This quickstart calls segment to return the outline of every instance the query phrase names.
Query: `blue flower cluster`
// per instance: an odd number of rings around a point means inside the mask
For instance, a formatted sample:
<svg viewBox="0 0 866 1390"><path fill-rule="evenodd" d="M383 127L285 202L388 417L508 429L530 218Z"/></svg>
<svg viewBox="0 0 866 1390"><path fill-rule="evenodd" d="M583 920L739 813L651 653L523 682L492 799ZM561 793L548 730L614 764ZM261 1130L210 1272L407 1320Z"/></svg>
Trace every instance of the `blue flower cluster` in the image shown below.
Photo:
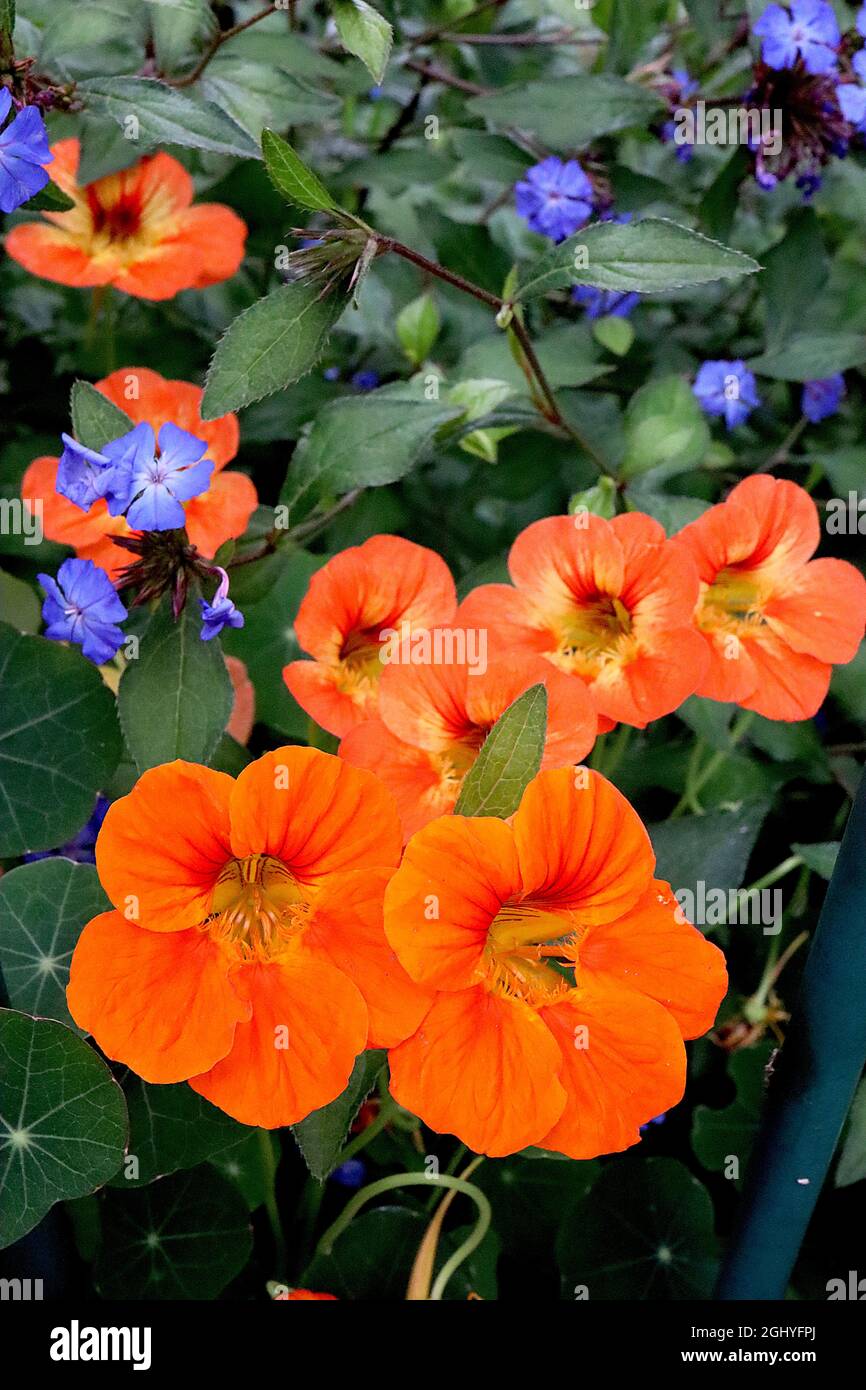
<svg viewBox="0 0 866 1390"><path fill-rule="evenodd" d="M746 422L752 410L761 404L754 375L741 360L711 360L702 364L698 372L692 390L703 410L710 416L723 417L729 431ZM810 423L816 424L837 413L845 394L844 376L838 374L829 378L811 380L804 383L801 400L802 413Z"/></svg>
<svg viewBox="0 0 866 1390"><path fill-rule="evenodd" d="M157 446L152 426L142 422L128 433L105 445L101 452L88 449L67 435L63 435L64 450L60 460L56 487L58 492L86 512L100 498L104 499L112 516L124 515L132 529L156 531L181 528L184 524L184 503L207 490L214 467L213 461L203 457L208 447L205 443L172 423L162 425Z"/></svg>
<svg viewBox="0 0 866 1390"><path fill-rule="evenodd" d="M0 211L10 213L41 191L49 181L49 176L43 166L53 161L41 112L35 106L23 106L0 133ZM8 89L0 87L0 127L6 121L12 107L12 96Z"/></svg>
<svg viewBox="0 0 866 1390"><path fill-rule="evenodd" d="M793 68L799 59L807 72L814 75L824 75L836 71L841 34L833 7L825 0L792 0L788 8L776 4L769 5L754 26L754 32L762 41L761 57L768 66L775 69Z"/></svg>

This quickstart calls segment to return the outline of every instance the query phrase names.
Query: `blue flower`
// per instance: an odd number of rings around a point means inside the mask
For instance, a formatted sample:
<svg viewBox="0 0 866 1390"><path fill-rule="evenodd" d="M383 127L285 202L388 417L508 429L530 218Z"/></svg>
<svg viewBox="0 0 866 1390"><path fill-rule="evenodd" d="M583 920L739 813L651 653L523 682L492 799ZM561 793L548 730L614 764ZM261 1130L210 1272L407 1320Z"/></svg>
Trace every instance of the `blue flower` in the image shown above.
<svg viewBox="0 0 866 1390"><path fill-rule="evenodd" d="M110 661L124 640L124 634L116 624L127 619L126 610L106 572L88 560L69 558L61 564L56 580L45 574L37 575L39 582L47 596L42 609L46 637L53 640L68 641L81 646L85 656L98 665Z"/></svg>
<svg viewBox="0 0 866 1390"><path fill-rule="evenodd" d="M351 1158L335 1169L330 1175L330 1181L350 1189L357 1189L363 1184L366 1172L366 1166L362 1159Z"/></svg>
<svg viewBox="0 0 866 1390"><path fill-rule="evenodd" d="M341 374L341 370L339 366L334 365L325 368L322 374L325 380L331 382L340 380Z"/></svg>
<svg viewBox="0 0 866 1390"><path fill-rule="evenodd" d="M156 531L182 528L186 519L182 503L207 490L214 467L212 460L203 458L207 448L206 443L171 423L164 424L159 433L159 453L157 457L153 429L148 423L142 423L105 450L120 449L123 463L129 468L130 480L126 518L131 529Z"/></svg>
<svg viewBox="0 0 866 1390"><path fill-rule="evenodd" d="M64 432L61 436L64 446L59 462L56 483L56 491L82 510L87 511L97 499L111 497L114 501L116 485L124 495L128 485L127 475L123 469L118 469L114 461L105 454L87 448Z"/></svg>
<svg viewBox="0 0 866 1390"><path fill-rule="evenodd" d="M229 577L225 570L219 567L214 567L221 577L221 579L211 603L202 598L199 599L202 612L201 640L207 641L218 635L225 626L239 628L244 626L244 616L228 597Z"/></svg>
<svg viewBox="0 0 866 1390"><path fill-rule="evenodd" d="M576 159L565 162L555 156L551 156L528 170L525 178L515 185L516 208L519 215L527 220L531 230L549 237L556 242L560 242L579 229L592 214L593 194L592 184Z"/></svg>
<svg viewBox="0 0 866 1390"><path fill-rule="evenodd" d="M0 134L0 211L9 214L44 188L49 181L49 175L42 166L53 161L41 112L35 106L24 106ZM0 90L0 126L6 120L12 105L12 97L8 89L4 88Z"/></svg>
<svg viewBox="0 0 866 1390"><path fill-rule="evenodd" d="M366 392L374 390L380 385L380 377L378 373L371 369L361 369L353 374L351 378L351 384L358 392Z"/></svg>
<svg viewBox="0 0 866 1390"><path fill-rule="evenodd" d="M866 88L853 83L838 85L836 91L838 103L844 117L859 133L866 134Z"/></svg>
<svg viewBox="0 0 866 1390"><path fill-rule="evenodd" d="M866 81L866 47L855 53L852 58L852 65L855 72L861 80Z"/></svg>
<svg viewBox="0 0 866 1390"><path fill-rule="evenodd" d="M632 292L621 292L599 289L594 287L578 285L572 290L572 301L584 305L588 319L595 319L605 316L628 317L640 301L639 293Z"/></svg>
<svg viewBox="0 0 866 1390"><path fill-rule="evenodd" d="M677 126L675 121L671 120L664 123L661 129L662 140L666 143L674 143L676 147L676 158L680 163L689 163L694 157L694 144L681 136L678 142L677 137Z"/></svg>
<svg viewBox="0 0 866 1390"><path fill-rule="evenodd" d="M704 411L709 415L724 417L729 430L745 422L752 410L760 404L754 375L748 370L742 360L712 360L701 364L692 391Z"/></svg>
<svg viewBox="0 0 866 1390"><path fill-rule="evenodd" d="M842 37L832 6L824 0L791 0L790 11L777 4L769 5L754 27L754 33L762 39L762 58L769 67L776 69L794 68L798 58L802 59L805 70L811 74L828 74L837 69L837 49Z"/></svg>
<svg viewBox="0 0 866 1390"><path fill-rule="evenodd" d="M639 1126L640 1133L644 1133L649 1129L651 1125L658 1125L664 1123L667 1111L656 1117Z"/></svg>
<svg viewBox="0 0 866 1390"><path fill-rule="evenodd" d="M837 412L845 393L845 383L842 373L828 378L807 381L804 385L802 395L802 412L810 422L817 424Z"/></svg>
<svg viewBox="0 0 866 1390"><path fill-rule="evenodd" d="M78 863L95 864L95 845L98 834L110 803L104 796L98 796L93 812L83 827L64 845L52 850L23 854L24 862L34 862L51 857L63 857Z"/></svg>

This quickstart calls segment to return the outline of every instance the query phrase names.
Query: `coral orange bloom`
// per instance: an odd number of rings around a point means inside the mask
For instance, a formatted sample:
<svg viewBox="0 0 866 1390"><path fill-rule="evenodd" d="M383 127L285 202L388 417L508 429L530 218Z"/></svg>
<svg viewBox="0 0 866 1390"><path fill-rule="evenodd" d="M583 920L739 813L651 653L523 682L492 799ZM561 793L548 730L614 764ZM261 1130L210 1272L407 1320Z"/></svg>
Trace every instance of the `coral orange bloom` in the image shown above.
<svg viewBox="0 0 866 1390"><path fill-rule="evenodd" d="M697 694L740 705L774 720L801 720L815 714L827 693L832 665L852 661L862 640L866 618L866 581L854 566L833 558L811 559L821 538L818 513L812 498L797 484L757 474L734 486L726 501L711 508L673 539L697 564L702 585L695 619L711 656Z"/></svg>
<svg viewBox="0 0 866 1390"><path fill-rule="evenodd" d="M671 711L693 693L706 664L706 654L691 621L698 590L697 572L670 545L660 524L639 512L619 516L610 521L585 512L574 516L552 517L533 523L518 536L509 555L509 572L516 588L496 583L475 589L460 606L464 623L489 629L497 642L494 658L515 650L540 654L562 670L585 681L600 717L600 733L619 721L639 727Z"/></svg>
<svg viewBox="0 0 866 1390"><path fill-rule="evenodd" d="M465 659L469 641L456 642L464 633L462 629L447 629L449 646L444 653L465 658L428 664L388 664L380 681L379 718L355 726L341 742L340 755L354 764L375 771L396 798L405 840L433 819L452 810L465 777L495 723L513 701L534 684L545 684L548 698L547 738L541 767L558 767L582 761L594 744L597 718L586 688L538 657L516 655L511 661L480 665ZM412 648L402 649L408 659Z"/></svg>
<svg viewBox="0 0 866 1390"><path fill-rule="evenodd" d="M130 295L151 300L166 300L185 289L205 287L233 277L243 260L246 224L228 207L218 204L192 204L194 190L190 175L177 160L163 152L147 156L128 169L103 177L81 189L76 180L81 150L78 140L70 137L52 146L51 179L73 200L74 208L65 212L43 214L44 220L14 226L5 240L8 254L31 272L51 281L78 287L114 286Z"/></svg>
<svg viewBox="0 0 866 1390"><path fill-rule="evenodd" d="M395 536L376 535L359 546L342 551L313 576L294 623L299 646L315 659L290 663L282 672L288 688L301 707L324 729L341 738L356 724L375 716L379 681L383 668L380 651L407 627L424 630L451 622L457 609L454 582L444 561L431 550Z"/></svg>
<svg viewBox="0 0 866 1390"><path fill-rule="evenodd" d="M392 1095L436 1131L454 1133L474 1151L498 1157L535 1144L579 1159L621 1150L639 1141L639 1126L678 1102L685 1087L684 1039L708 1030L727 986L723 955L684 919L668 885L653 878L654 857L646 831L634 810L613 786L593 771L561 769L542 772L529 784L511 824L492 818L442 817L413 836L385 895L385 933L411 978L438 993L416 1033L390 1052Z"/></svg>
<svg viewBox="0 0 866 1390"><path fill-rule="evenodd" d="M236 415L230 414L205 423L200 415L201 388L191 383L167 380L148 368L130 367L116 371L95 385L97 390L126 413L135 425L146 421L157 435L162 425L170 421L205 442L215 467L208 490L185 503L186 527L190 541L209 559L226 540L243 535L258 500L254 484L244 473L222 470L238 451L239 431ZM29 465L22 482L22 498L42 503L44 533L48 539L73 547L80 558L90 559L115 579L130 560L129 554L113 543L110 537L134 535L123 516L112 517L104 500L98 499L86 513L55 490L59 459L44 455Z"/></svg>
<svg viewBox="0 0 866 1390"><path fill-rule="evenodd" d="M236 780L209 768L178 761L145 772L131 793L110 806L96 845L98 875L114 908L87 923L74 952L67 995L71 1014L107 1054L152 1083L189 1082L195 1090L244 1124L271 1128L294 1123L340 1094L362 1048L391 1045L412 1032L430 1000L401 969L383 933L381 897L401 847L393 800L375 777L314 749L284 746L248 765Z"/></svg>

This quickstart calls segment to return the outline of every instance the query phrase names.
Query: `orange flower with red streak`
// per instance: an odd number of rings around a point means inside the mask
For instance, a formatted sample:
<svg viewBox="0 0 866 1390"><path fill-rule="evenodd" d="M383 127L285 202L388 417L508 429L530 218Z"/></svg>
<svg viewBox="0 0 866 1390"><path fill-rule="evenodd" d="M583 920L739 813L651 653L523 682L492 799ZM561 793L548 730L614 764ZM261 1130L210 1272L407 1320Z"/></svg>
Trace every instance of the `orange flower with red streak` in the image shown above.
<svg viewBox="0 0 866 1390"><path fill-rule="evenodd" d="M832 666L853 660L863 636L866 619L866 581L854 566L834 558L811 559L821 538L818 511L811 497L797 484L757 474L734 486L726 501L711 508L674 538L674 543L697 564L701 583L695 621L709 652L709 662L696 693L716 700L735 703L774 720L800 720L815 715L827 693Z"/></svg>
<svg viewBox="0 0 866 1390"><path fill-rule="evenodd" d="M521 652L538 655L586 684L600 718L600 733L619 721L639 727L673 710L694 692L706 664L705 649L692 624L698 589L697 571L670 545L660 524L643 514L631 513L609 521L587 512L572 516L551 517L531 524L518 536L509 554L509 571L515 587L501 584L484 585L472 592L460 607L465 624L488 628L496 644L494 658Z"/></svg>
<svg viewBox="0 0 866 1390"><path fill-rule="evenodd" d="M708 1030L727 986L723 954L684 920L668 885L654 878L654 856L643 823L618 790L594 772L561 769L541 773L529 784L511 824L492 818L442 817L415 834L385 894L385 932L401 963L416 982L438 993L414 1035L390 1051L391 1094L434 1130L454 1133L474 1151L499 1157L534 1144L581 1159L626 1148L639 1140L639 1126L681 1100L685 1082L684 1040Z"/></svg>
<svg viewBox="0 0 866 1390"><path fill-rule="evenodd" d="M150 300L165 300L188 288L202 288L229 279L238 270L244 255L246 224L229 208L220 204L193 204L194 189L190 175L177 160L163 152L147 156L129 168L80 187L76 181L81 149L78 140L70 137L52 146L51 178L75 204L67 212L44 212L43 219L14 227L7 235L6 248L10 256L32 273L54 282L77 287L112 286L130 295Z"/></svg>
<svg viewBox="0 0 866 1390"><path fill-rule="evenodd" d="M361 1049L394 1044L415 1029L429 999L407 977L383 935L383 889L399 857L401 835L392 799L375 777L314 749L284 746L248 765L236 780L209 768L178 761L145 772L131 793L110 806L96 844L99 878L115 909L98 915L84 928L73 955L67 997L72 1016L107 1053L153 1084L189 1081L193 1089L245 1124L271 1128L294 1123L341 1094Z"/></svg>
<svg viewBox="0 0 866 1390"><path fill-rule="evenodd" d="M203 421L200 412L202 389L188 382L167 380L150 368L122 368L95 384L98 391L127 414L134 424L149 422L157 436L162 425L170 421L207 443L214 470L208 490L184 504L188 539L209 559L226 540L243 535L258 501L255 485L244 473L223 470L237 452L239 439L238 417L231 413L212 421ZM112 517L104 500L98 499L86 513L55 490L59 459L43 455L32 462L22 480L22 498L42 503L44 532L48 539L73 547L79 557L89 559L116 578L130 560L129 554L112 542L111 537L133 535L123 516Z"/></svg>
<svg viewBox="0 0 866 1390"><path fill-rule="evenodd" d="M338 1301L335 1295L298 1288L294 1288L273 1294L273 1301Z"/></svg>
<svg viewBox="0 0 866 1390"><path fill-rule="evenodd" d="M538 657L517 655L511 661L486 664L465 659L471 645L464 629L448 629L442 652L464 657L427 664L411 664L411 643L401 649L406 661L385 666L379 687L379 718L354 726L341 742L339 755L355 765L376 772L395 797L406 840L429 821L452 810L466 776L496 721L517 698L534 684L545 684L548 698L547 732L542 767L559 767L581 761L592 750L598 721L586 688Z"/></svg>
<svg viewBox="0 0 866 1390"><path fill-rule="evenodd" d="M324 729L341 738L357 724L376 715L379 682L383 669L382 648L408 625L413 629L428 629L453 621L457 604L453 579L444 561L431 550L396 536L376 535L359 546L343 550L313 576L294 623L298 643L314 660L289 663L283 673L288 689L303 709Z"/></svg>

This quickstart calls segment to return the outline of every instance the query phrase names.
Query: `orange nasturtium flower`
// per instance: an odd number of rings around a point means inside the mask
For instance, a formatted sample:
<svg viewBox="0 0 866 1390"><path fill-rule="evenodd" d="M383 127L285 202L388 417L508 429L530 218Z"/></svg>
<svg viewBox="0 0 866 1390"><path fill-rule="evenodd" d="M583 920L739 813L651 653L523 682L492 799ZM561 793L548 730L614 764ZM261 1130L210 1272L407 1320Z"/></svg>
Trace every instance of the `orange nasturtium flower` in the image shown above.
<svg viewBox="0 0 866 1390"><path fill-rule="evenodd" d="M81 188L76 181L81 149L77 139L69 138L52 145L51 178L76 205L68 211L43 213L43 219L18 225L8 233L5 246L10 256L32 273L54 282L77 287L112 286L140 299L165 300L188 288L202 288L229 279L238 270L244 255L246 224L229 207L219 204L193 204L193 180L180 163L164 151L145 157L128 169L101 178Z"/></svg>
<svg viewBox="0 0 866 1390"><path fill-rule="evenodd" d="M453 810L464 779L496 721L521 694L534 684L544 683L548 697L547 737L541 767L560 767L582 761L594 744L598 719L584 685L572 680L538 656L515 655L510 661L475 664L465 656L471 645L464 629L447 629L448 646L442 645L442 654L465 657L428 664L411 664L411 645L405 644L399 655L407 660L385 666L379 689L379 718L357 725L342 739L339 755L354 764L375 771L396 798L405 840L430 821Z"/></svg>
<svg viewBox="0 0 866 1390"><path fill-rule="evenodd" d="M152 1083L190 1082L193 1089L243 1123L270 1128L295 1123L343 1092L357 1055L367 1046L391 1046L414 1030L430 999L407 977L383 935L383 890L400 854L400 832L393 800L372 775L312 748L282 747L249 764L236 780L208 767L177 761L144 772L132 792L110 806L98 838L95 857L101 882L115 909L98 915L84 928L73 955L67 996L71 1014L106 1053Z"/></svg>
<svg viewBox="0 0 866 1390"><path fill-rule="evenodd" d="M148 368L130 367L118 370L95 384L98 391L125 412L135 425L146 421L157 436L162 425L170 421L208 444L208 456L215 464L208 490L184 504L188 539L209 559L226 540L243 535L259 498L251 479L238 471L222 471L237 452L239 439L238 417L231 413L212 421L203 421L200 412L202 388L188 382L168 380ZM123 516L111 517L106 501L99 499L85 512L55 490L59 458L43 455L31 463L22 480L22 498L42 503L44 532L48 539L73 547L80 558L90 559L115 578L133 557L111 541L111 537L134 535Z"/></svg>
<svg viewBox="0 0 866 1390"><path fill-rule="evenodd" d="M697 572L674 550L659 523L640 513L623 514L610 521L586 512L573 516L550 517L531 524L517 538L509 554L509 571L515 587L495 583L474 589L460 607L465 624L488 628L496 643L495 657L519 650L537 654L586 684L599 716L599 733L620 722L639 727L676 709L695 689L706 663L706 653L692 623L698 588Z"/></svg>
<svg viewBox="0 0 866 1390"><path fill-rule="evenodd" d="M727 986L723 954L684 919L668 884L654 879L654 856L646 831L632 807L608 781L584 768L543 771L530 783L510 824L496 818L441 817L414 835L385 894L385 933L413 980L438 992L415 1034L390 1051L391 1094L434 1130L454 1133L474 1151L500 1157L533 1144L580 1159L626 1148L639 1140L639 1126L681 1100L685 1082L685 1039L708 1030Z"/></svg>
<svg viewBox="0 0 866 1390"><path fill-rule="evenodd" d="M697 563L701 583L696 622L711 658L697 689L699 695L740 705L774 720L802 720L815 714L826 695L833 665L852 661L862 640L866 621L866 581L855 566L834 558L811 559L820 541L820 524L816 505L803 487L766 475L754 475L734 486L726 501L711 508L676 535L673 543Z"/></svg>
<svg viewBox="0 0 866 1390"><path fill-rule="evenodd" d="M273 1294L273 1301L338 1301L335 1295L298 1288L294 1288Z"/></svg>
<svg viewBox="0 0 866 1390"><path fill-rule="evenodd" d="M282 674L297 703L324 729L341 738L356 724L376 715L379 678L384 668L381 659L382 647L390 648L409 628L425 630L453 621L457 606L454 582L444 561L434 551L393 535L376 535L360 545L340 552L313 576L294 623L298 643L314 660L289 663Z"/></svg>

